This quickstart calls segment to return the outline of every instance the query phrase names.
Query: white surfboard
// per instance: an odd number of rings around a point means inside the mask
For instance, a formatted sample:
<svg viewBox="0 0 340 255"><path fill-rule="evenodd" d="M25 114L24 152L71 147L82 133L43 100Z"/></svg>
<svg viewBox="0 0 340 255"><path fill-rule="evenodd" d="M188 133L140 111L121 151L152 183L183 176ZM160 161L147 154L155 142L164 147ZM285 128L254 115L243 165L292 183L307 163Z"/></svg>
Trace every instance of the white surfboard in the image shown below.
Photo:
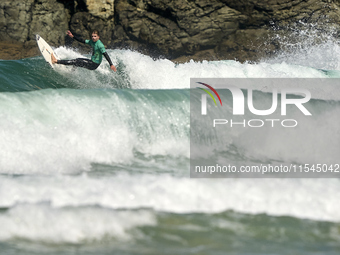
<svg viewBox="0 0 340 255"><path fill-rule="evenodd" d="M51 47L49 45L42 37L37 34L36 37L36 39L37 43L42 55L46 61L47 62L49 63L52 68L54 68L54 64L52 64L51 57L52 52L57 59L59 58L57 56Z"/></svg>

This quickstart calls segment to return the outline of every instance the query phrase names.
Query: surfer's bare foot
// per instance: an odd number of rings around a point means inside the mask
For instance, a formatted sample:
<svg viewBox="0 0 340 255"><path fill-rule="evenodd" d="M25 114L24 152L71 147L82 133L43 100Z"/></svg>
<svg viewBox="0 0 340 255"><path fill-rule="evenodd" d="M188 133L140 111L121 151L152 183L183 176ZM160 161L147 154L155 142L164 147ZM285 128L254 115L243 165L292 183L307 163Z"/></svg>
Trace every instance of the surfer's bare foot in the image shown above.
<svg viewBox="0 0 340 255"><path fill-rule="evenodd" d="M53 52L51 55L51 60L53 64L57 63L57 59L55 58Z"/></svg>

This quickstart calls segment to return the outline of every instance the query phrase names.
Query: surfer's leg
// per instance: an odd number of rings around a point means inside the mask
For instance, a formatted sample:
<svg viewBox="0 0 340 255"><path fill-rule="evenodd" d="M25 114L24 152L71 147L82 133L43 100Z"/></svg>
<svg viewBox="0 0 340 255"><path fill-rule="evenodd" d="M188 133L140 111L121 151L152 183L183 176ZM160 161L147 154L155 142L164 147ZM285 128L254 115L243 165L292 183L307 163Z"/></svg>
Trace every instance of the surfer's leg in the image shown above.
<svg viewBox="0 0 340 255"><path fill-rule="evenodd" d="M98 68L99 66L100 65L96 63L91 60L83 58L78 58L77 60L76 58L77 62L76 66L85 68L89 70L94 70Z"/></svg>
<svg viewBox="0 0 340 255"><path fill-rule="evenodd" d="M57 63L58 60L56 59L53 53L51 55L51 61L53 64Z"/></svg>
<svg viewBox="0 0 340 255"><path fill-rule="evenodd" d="M57 62L57 64L68 65L72 65L76 66L76 59L72 59L74 60L57 60L56 64Z"/></svg>
<svg viewBox="0 0 340 255"><path fill-rule="evenodd" d="M94 69L98 68L99 64L95 63L92 61L88 59L82 58L76 58L78 59L68 60L57 60L56 64L70 65L78 67L82 67L91 70L96 70Z"/></svg>

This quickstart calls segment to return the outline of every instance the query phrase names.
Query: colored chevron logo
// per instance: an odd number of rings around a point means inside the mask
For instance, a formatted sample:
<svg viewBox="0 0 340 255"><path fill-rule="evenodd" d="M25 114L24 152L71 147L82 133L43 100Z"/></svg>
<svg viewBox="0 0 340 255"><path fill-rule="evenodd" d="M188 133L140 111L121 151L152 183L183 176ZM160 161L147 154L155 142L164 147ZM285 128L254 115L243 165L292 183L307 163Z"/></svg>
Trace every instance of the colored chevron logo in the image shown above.
<svg viewBox="0 0 340 255"><path fill-rule="evenodd" d="M214 92L214 93L218 98L221 105L222 107L222 102L220 97L216 90L211 86L207 84L200 82L196 82L198 83L205 86L210 89L210 90ZM206 89L198 87L196 87L206 92L213 100L216 106L217 106L217 103L214 97L210 91Z"/></svg>

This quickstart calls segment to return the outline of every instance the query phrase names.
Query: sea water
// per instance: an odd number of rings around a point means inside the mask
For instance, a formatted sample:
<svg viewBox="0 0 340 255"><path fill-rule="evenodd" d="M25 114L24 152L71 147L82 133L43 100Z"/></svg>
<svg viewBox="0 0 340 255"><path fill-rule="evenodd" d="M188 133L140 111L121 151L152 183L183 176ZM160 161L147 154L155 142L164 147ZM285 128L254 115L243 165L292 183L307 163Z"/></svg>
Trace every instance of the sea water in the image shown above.
<svg viewBox="0 0 340 255"><path fill-rule="evenodd" d="M0 254L210 254L340 254L340 208L339 203L340 185L339 178L317 179L235 179L195 179L189 177L190 151L190 78L340 78L340 57L337 43L325 43L321 46L309 47L306 55L300 52L282 54L254 63L242 63L232 60L191 62L178 64L165 59L156 60L142 54L128 50L107 50L118 70L116 74L112 72L105 61L96 71L60 66L52 70L41 57L0 62ZM266 136L258 136L257 141L247 139L246 135L233 134L233 142L229 148L235 160L270 160L288 161L295 160L308 161L316 153L326 159L340 159L340 87L312 87L314 97L311 102L314 108L323 107L315 117L315 122L326 120L329 110L335 119L329 129L332 139L330 143L321 141L315 148L315 140L306 139L319 131L313 126L292 140L277 136L274 129ZM75 49L60 47L54 50L62 60L83 56ZM274 151L264 146L259 150L256 144L267 139L285 144L283 151ZM304 150L294 150L294 139L304 140ZM265 95L260 88L257 93Z"/></svg>

